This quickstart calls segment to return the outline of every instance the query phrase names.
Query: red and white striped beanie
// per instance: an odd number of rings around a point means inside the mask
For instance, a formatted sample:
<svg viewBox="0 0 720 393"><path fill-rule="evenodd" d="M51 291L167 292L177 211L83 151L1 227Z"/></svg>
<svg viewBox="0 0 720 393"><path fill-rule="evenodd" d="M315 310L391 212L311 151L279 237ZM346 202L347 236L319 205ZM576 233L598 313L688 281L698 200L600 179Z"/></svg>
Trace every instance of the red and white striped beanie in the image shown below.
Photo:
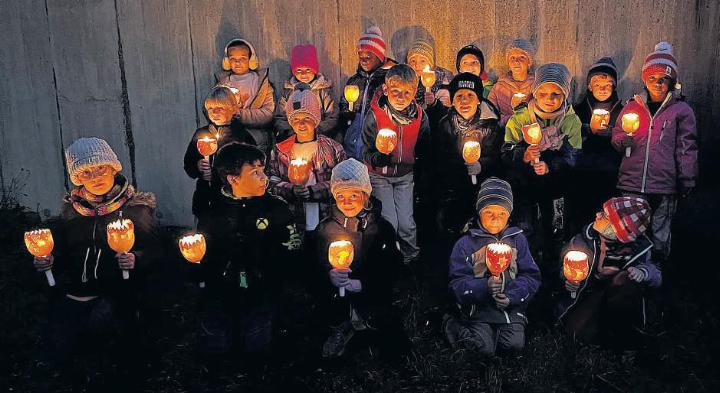
<svg viewBox="0 0 720 393"><path fill-rule="evenodd" d="M665 75L673 80L677 80L677 71L678 67L677 62L673 55L673 48L670 43L663 41L655 45L654 52L650 53L645 59L642 69L642 78L644 82L650 75L660 73Z"/></svg>
<svg viewBox="0 0 720 393"><path fill-rule="evenodd" d="M358 51L364 50L369 51L377 56L381 62L385 61L386 44L382 36L382 32L379 27L373 26L368 28L364 34L362 34L358 42Z"/></svg>

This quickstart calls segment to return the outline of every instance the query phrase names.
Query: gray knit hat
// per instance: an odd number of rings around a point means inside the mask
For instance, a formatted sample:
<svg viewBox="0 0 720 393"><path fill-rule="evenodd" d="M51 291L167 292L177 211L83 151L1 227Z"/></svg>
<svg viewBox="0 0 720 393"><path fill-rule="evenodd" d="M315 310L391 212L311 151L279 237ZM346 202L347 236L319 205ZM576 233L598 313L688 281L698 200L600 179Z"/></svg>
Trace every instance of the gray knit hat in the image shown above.
<svg viewBox="0 0 720 393"><path fill-rule="evenodd" d="M558 86L562 91L566 100L569 98L569 93L572 77L568 69L565 65L558 63L550 63L540 66L535 73L535 79L532 88L532 92L534 95L539 86L545 83L552 83Z"/></svg>
<svg viewBox="0 0 720 393"><path fill-rule="evenodd" d="M351 158L340 163L333 168L330 181L331 193L335 196L338 192L349 189L359 189L369 195L371 194L372 190L368 170L365 164L362 163L353 158Z"/></svg>
<svg viewBox="0 0 720 393"><path fill-rule="evenodd" d="M505 208L510 213L512 213L513 207L513 196L511 187L508 182L496 177L490 177L482 183L480 188L475 206L478 212L489 205L499 205Z"/></svg>
<svg viewBox="0 0 720 393"><path fill-rule="evenodd" d="M65 155L68 173L73 184L77 186L81 185L78 175L81 171L87 168L103 165L109 165L118 172L122 170L122 166L116 154L105 140L94 137L80 138L75 141L65 150Z"/></svg>
<svg viewBox="0 0 720 393"><path fill-rule="evenodd" d="M304 113L310 116L315 122L316 126L321 122L321 107L319 99L312 92L310 86L304 83L301 83L297 85L285 104L288 122L297 114Z"/></svg>
<svg viewBox="0 0 720 393"><path fill-rule="evenodd" d="M518 49L524 51L527 55L530 60L531 64L534 63L535 52L535 48L533 44L532 44L527 40L520 38L516 38L518 39L513 40L510 45L506 49L506 58L508 55L510 50L514 49Z"/></svg>
<svg viewBox="0 0 720 393"><path fill-rule="evenodd" d="M595 75L602 74L606 74L612 77L617 82L617 68L613 61L611 57L603 57L598 59L594 64L590 66L587 77L589 82L591 78Z"/></svg>

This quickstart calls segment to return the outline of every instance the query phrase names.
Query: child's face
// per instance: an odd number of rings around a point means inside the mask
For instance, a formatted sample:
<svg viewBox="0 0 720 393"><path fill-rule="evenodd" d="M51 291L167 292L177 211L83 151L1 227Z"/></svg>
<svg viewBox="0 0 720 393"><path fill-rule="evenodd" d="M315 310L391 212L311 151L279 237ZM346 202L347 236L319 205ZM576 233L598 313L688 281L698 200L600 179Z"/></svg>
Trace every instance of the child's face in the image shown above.
<svg viewBox="0 0 720 393"><path fill-rule="evenodd" d="M453 106L458 113L465 119L469 119L473 117L476 113L478 108L479 100L476 93L474 91L467 89L459 89L455 94L453 101Z"/></svg>
<svg viewBox="0 0 720 393"><path fill-rule="evenodd" d="M78 178L84 188L92 194L99 196L107 194L111 190L115 183L114 179L117 172L116 172L114 168L108 165L103 165L99 166L91 167L83 170L78 174Z"/></svg>
<svg viewBox="0 0 720 393"><path fill-rule="evenodd" d="M388 80L383 84L383 92L388 97L388 101L393 108L398 111L401 111L408 107L413 101L416 93L417 87L416 83L401 80L398 78L395 78Z"/></svg>
<svg viewBox="0 0 720 393"><path fill-rule="evenodd" d="M228 49L228 58L230 62L232 72L237 75L241 75L246 74L249 70L249 66L250 52L248 48L243 46L236 47L232 47Z"/></svg>
<svg viewBox="0 0 720 393"><path fill-rule="evenodd" d="M211 122L215 125L225 125L229 124L232 118L235 113L235 108L230 106L225 103L209 103L205 106L209 118Z"/></svg>
<svg viewBox="0 0 720 393"><path fill-rule="evenodd" d="M425 69L425 67L431 68L429 61L425 56L419 54L415 54L407 59L407 64L412 68L413 68L418 75Z"/></svg>
<svg viewBox="0 0 720 393"><path fill-rule="evenodd" d="M650 97L653 102L659 102L663 101L666 97L669 89L670 83L670 79L662 74L651 74L645 82L646 87L650 95Z"/></svg>
<svg viewBox="0 0 720 393"><path fill-rule="evenodd" d="M312 117L305 113L300 113L293 116L288 120L295 133L297 134L298 140L303 141L308 141L314 139L315 133L316 124Z"/></svg>
<svg viewBox="0 0 720 393"><path fill-rule="evenodd" d="M596 75L591 78L588 88L592 93L595 99L601 102L603 102L610 98L613 92L614 88L614 82L613 78L607 75Z"/></svg>
<svg viewBox="0 0 720 393"><path fill-rule="evenodd" d="M312 69L308 67L299 67L295 69L294 75L297 80L303 83L309 83L314 79L316 74L312 71Z"/></svg>
<svg viewBox="0 0 720 393"><path fill-rule="evenodd" d="M563 93L559 86L553 83L543 83L538 88L534 94L534 97L540 109L546 112L553 112L559 109L563 103L564 99Z"/></svg>
<svg viewBox="0 0 720 393"><path fill-rule="evenodd" d="M507 225L510 215L510 213L503 207L499 205L489 205L480 210L480 219L483 227L489 234L495 235L504 230Z"/></svg>
<svg viewBox="0 0 720 393"><path fill-rule="evenodd" d="M471 73L477 76L480 76L482 69L482 65L479 60L475 55L471 54L466 54L461 58L459 68L460 73L466 72Z"/></svg>
<svg viewBox="0 0 720 393"><path fill-rule="evenodd" d="M370 72L376 69L381 66L381 60L375 55L372 52L365 50L358 51L359 64L362 69L366 72Z"/></svg>
<svg viewBox="0 0 720 393"><path fill-rule="evenodd" d="M530 60L523 50L515 49L511 49L508 54L508 65L510 70L513 74L522 75L526 75L529 69L530 65Z"/></svg>
<svg viewBox="0 0 720 393"><path fill-rule="evenodd" d="M596 218L592 226L594 230L595 230L600 234L607 240L616 240L617 238L611 225L609 220L604 212L596 212Z"/></svg>
<svg viewBox="0 0 720 393"><path fill-rule="evenodd" d="M338 192L334 195L338 209L347 217L356 217L364 208L368 199L368 195L364 192L360 190L347 189Z"/></svg>
<svg viewBox="0 0 720 393"><path fill-rule="evenodd" d="M242 168L239 176L228 175L227 178L228 182L232 185L233 194L238 197L253 197L265 195L268 179L264 172L265 167L263 163L258 160L251 164L245 163Z"/></svg>

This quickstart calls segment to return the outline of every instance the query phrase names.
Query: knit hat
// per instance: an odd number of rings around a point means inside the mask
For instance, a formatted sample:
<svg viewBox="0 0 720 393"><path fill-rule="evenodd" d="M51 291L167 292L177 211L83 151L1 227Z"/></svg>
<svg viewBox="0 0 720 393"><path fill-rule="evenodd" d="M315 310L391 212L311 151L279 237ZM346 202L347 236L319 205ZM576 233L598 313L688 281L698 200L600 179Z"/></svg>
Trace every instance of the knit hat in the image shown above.
<svg viewBox="0 0 720 393"><path fill-rule="evenodd" d="M636 197L616 197L606 201L603 205L603 210L609 221L619 241L626 243L633 241L646 230L650 220L651 212L648 202L644 199Z"/></svg>
<svg viewBox="0 0 720 393"><path fill-rule="evenodd" d="M354 158L350 158L340 163L333 168L330 181L331 192L334 196L339 192L350 189L359 189L369 195L371 194L372 188L368 171L367 166Z"/></svg>
<svg viewBox="0 0 720 393"><path fill-rule="evenodd" d="M409 60L413 55L421 55L426 58L431 68L434 68L435 64L434 54L434 50L431 44L426 40L421 38L415 41L408 51L406 58Z"/></svg>
<svg viewBox="0 0 720 393"><path fill-rule="evenodd" d="M289 97L285 104L285 108L288 120L301 113L307 113L315 122L316 126L321 122L321 105L319 99L312 92L310 86L304 83L300 83L295 86L295 89Z"/></svg>
<svg viewBox="0 0 720 393"><path fill-rule="evenodd" d="M482 100L483 94L483 87L481 79L477 76L471 73L465 72L457 75L453 78L448 87L450 94L451 100L453 99L457 91L461 89L466 89L474 91L478 98Z"/></svg>
<svg viewBox="0 0 720 393"><path fill-rule="evenodd" d="M294 47L291 52L291 69L293 73L300 67L309 67L316 75L319 70L319 66L316 47L310 44L308 45L298 45Z"/></svg>
<svg viewBox="0 0 720 393"><path fill-rule="evenodd" d="M589 69L587 78L589 82L592 77L599 74L606 74L610 76L617 82L617 69L613 61L610 57L603 57L596 61Z"/></svg>
<svg viewBox="0 0 720 393"><path fill-rule="evenodd" d="M382 36L381 30L376 25L368 28L364 34L362 34L358 42L358 51L364 50L369 51L377 56L381 62L385 61L386 44Z"/></svg>
<svg viewBox="0 0 720 393"><path fill-rule="evenodd" d="M122 170L122 166L116 154L105 140L93 136L88 138L79 138L68 147L65 151L65 155L68 173L73 184L77 186L81 185L78 175L80 172L88 168L104 165L109 165L118 172Z"/></svg>
<svg viewBox="0 0 720 393"><path fill-rule="evenodd" d="M677 80L677 72L678 66L676 60L673 55L673 46L669 43L664 41L655 45L654 52L650 53L645 59L642 69L642 78L644 82L651 75L657 73L661 73L669 77L674 81Z"/></svg>
<svg viewBox="0 0 720 393"><path fill-rule="evenodd" d="M224 56L222 64L222 68L227 71L231 69L230 64L228 51L229 47L240 43L245 45L250 49L249 68L251 70L257 70L259 63L255 49L252 44L247 41L243 39L234 39L229 41L224 48Z"/></svg>
<svg viewBox="0 0 720 393"><path fill-rule="evenodd" d="M506 50L506 60L509 56L509 52L513 49L518 49L523 51L528 56L531 66L534 61L535 51L535 47L528 41L519 37L518 39L513 40Z"/></svg>
<svg viewBox="0 0 720 393"><path fill-rule="evenodd" d="M478 212L489 205L499 205L505 208L510 213L513 211L513 197L511 185L506 181L493 176L482 182L478 195L475 206Z"/></svg>
<svg viewBox="0 0 720 393"><path fill-rule="evenodd" d="M460 73L460 64L461 60L465 55L470 54L475 56L479 61L481 65L481 73L484 73L485 67L484 53L476 46L472 44L469 45L465 46L458 51L456 58L456 70Z"/></svg>
<svg viewBox="0 0 720 393"><path fill-rule="evenodd" d="M570 84L572 77L568 69L565 65L558 63L550 63L540 66L535 73L535 79L532 86L532 91L533 95L541 85L547 83L552 83L558 86L564 94L566 101L569 97Z"/></svg>

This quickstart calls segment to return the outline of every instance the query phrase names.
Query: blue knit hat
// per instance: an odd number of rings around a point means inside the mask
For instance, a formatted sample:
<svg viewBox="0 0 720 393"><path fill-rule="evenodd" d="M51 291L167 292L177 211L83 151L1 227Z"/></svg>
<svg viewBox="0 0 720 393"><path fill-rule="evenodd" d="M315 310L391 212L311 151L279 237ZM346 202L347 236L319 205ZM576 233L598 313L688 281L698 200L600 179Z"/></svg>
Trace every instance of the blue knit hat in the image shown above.
<svg viewBox="0 0 720 393"><path fill-rule="evenodd" d="M82 185L77 175L85 169L105 165L110 166L118 172L122 170L122 166L116 154L105 140L96 137L78 138L65 151L65 155L68 173L73 184L77 186Z"/></svg>
<svg viewBox="0 0 720 393"><path fill-rule="evenodd" d="M368 170L366 165L352 158L351 158L340 163L333 168L330 181L331 193L335 196L338 192L349 189L359 189L369 195L372 193L372 187L369 176Z"/></svg>
<svg viewBox="0 0 720 393"><path fill-rule="evenodd" d="M503 207L510 213L512 213L513 207L513 199L512 188L508 182L496 177L491 177L482 182L477 198L475 207L478 212L489 205L498 205Z"/></svg>
<svg viewBox="0 0 720 393"><path fill-rule="evenodd" d="M566 100L568 100L572 75L565 65L558 63L547 63L538 68L535 73L535 79L532 88L532 93L535 94L536 90L543 84L548 83L552 83L558 86L564 94Z"/></svg>

